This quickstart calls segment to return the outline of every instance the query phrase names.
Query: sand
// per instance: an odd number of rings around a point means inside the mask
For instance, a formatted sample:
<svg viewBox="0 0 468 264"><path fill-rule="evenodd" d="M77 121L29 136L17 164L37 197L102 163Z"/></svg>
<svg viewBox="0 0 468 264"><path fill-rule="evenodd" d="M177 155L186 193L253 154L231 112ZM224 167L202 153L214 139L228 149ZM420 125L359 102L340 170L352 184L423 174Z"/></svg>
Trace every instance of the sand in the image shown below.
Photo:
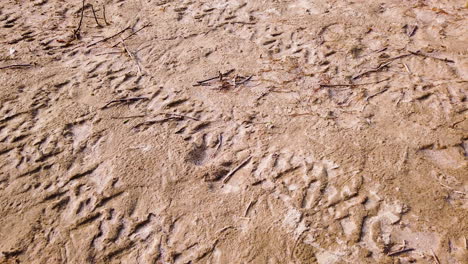
<svg viewBox="0 0 468 264"><path fill-rule="evenodd" d="M465 1L304 1L254 1L86 0L84 10L81 1L38 0L32 1L2 0L0 6L0 263L9 263L375 263L468 263L468 12Z"/></svg>

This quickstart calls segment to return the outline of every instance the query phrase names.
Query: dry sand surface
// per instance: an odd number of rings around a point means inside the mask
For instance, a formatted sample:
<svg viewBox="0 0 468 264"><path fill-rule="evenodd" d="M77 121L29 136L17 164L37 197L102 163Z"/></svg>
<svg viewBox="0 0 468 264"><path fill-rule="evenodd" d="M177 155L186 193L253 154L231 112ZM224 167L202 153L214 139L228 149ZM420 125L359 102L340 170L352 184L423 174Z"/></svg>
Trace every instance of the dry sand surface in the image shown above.
<svg viewBox="0 0 468 264"><path fill-rule="evenodd" d="M247 0L85 0L50 0L0 0L0 263L337 263L468 263L468 9L464 0L425 1Z"/></svg>

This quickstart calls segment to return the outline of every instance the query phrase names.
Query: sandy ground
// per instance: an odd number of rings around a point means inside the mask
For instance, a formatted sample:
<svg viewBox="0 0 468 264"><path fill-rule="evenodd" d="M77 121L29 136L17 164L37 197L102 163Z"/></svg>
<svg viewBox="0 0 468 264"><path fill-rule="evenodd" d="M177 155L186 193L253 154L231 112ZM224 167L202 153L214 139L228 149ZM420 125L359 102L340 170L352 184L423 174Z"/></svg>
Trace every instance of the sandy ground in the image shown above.
<svg viewBox="0 0 468 264"><path fill-rule="evenodd" d="M468 11L463 0L427 1L366 1L284 0L256 1L86 0L84 10L80 0L69 1L49 0L22 1L2 0L0 4L0 263L444 263L468 263Z"/></svg>

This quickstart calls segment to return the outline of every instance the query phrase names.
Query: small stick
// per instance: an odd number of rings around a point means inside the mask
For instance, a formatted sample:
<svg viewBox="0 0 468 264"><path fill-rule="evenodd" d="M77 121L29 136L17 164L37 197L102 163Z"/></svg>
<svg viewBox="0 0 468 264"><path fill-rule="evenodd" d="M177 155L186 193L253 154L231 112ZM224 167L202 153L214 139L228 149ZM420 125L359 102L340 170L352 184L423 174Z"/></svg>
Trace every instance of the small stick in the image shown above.
<svg viewBox="0 0 468 264"><path fill-rule="evenodd" d="M211 157L214 158L220 149L222 145L222 134L220 134L218 138L218 143L216 149L212 154Z"/></svg>
<svg viewBox="0 0 468 264"><path fill-rule="evenodd" d="M420 51L412 52L414 51L409 51L411 54L427 58L430 58L446 62L451 63L455 63L455 61L445 58L440 58L421 53Z"/></svg>
<svg viewBox="0 0 468 264"><path fill-rule="evenodd" d="M407 30L408 28L407 33L408 37L412 37L415 33L418 28L418 26L416 25L412 25L414 26L408 26Z"/></svg>
<svg viewBox="0 0 468 264"><path fill-rule="evenodd" d="M455 193L456 193L464 195L468 195L467 193L460 191L458 191L453 188L438 181L439 184L444 187L454 192Z"/></svg>
<svg viewBox="0 0 468 264"><path fill-rule="evenodd" d="M227 226L223 228L216 232L217 233L221 233L228 229L233 228L235 227L232 226Z"/></svg>
<svg viewBox="0 0 468 264"><path fill-rule="evenodd" d="M223 181L223 184L226 184L235 173L244 166L250 161L252 157L250 155L249 157L236 167L229 172L225 177Z"/></svg>
<svg viewBox="0 0 468 264"><path fill-rule="evenodd" d="M130 57L130 58L134 60L137 66L138 72L140 75L141 73L141 68L137 59L128 49L123 41L121 41L122 45Z"/></svg>
<svg viewBox="0 0 468 264"><path fill-rule="evenodd" d="M318 84L322 87L345 87L360 86L364 85L377 84L388 80L391 78L388 78L374 82L365 83L351 84Z"/></svg>
<svg viewBox="0 0 468 264"><path fill-rule="evenodd" d="M404 249L399 250L392 252L388 253L387 256L394 256L399 255L403 253L409 252L414 250L414 248L406 248Z"/></svg>
<svg viewBox="0 0 468 264"><path fill-rule="evenodd" d="M141 118L147 116L145 115L135 115L133 116L121 116L123 117L116 116L110 117L113 119L126 119L137 118Z"/></svg>
<svg viewBox="0 0 468 264"><path fill-rule="evenodd" d="M110 25L111 24L107 22L105 8L105 4L103 4L103 18L106 24L106 25Z"/></svg>
<svg viewBox="0 0 468 264"><path fill-rule="evenodd" d="M432 249L431 248L432 255L437 264L441 264L438 258Z"/></svg>
<svg viewBox="0 0 468 264"><path fill-rule="evenodd" d="M121 102L131 102L141 100L148 100L148 98L146 97L132 97L134 98L130 98L116 99L109 102L100 109L104 109L106 108L110 105L114 103Z"/></svg>
<svg viewBox="0 0 468 264"><path fill-rule="evenodd" d="M251 208L257 201L251 201L247 207L244 214L244 217L247 217L248 213Z"/></svg>
<svg viewBox="0 0 468 264"><path fill-rule="evenodd" d="M408 53L409 54L403 54L392 58L380 64L379 64L378 68L387 66L389 63L395 61L395 60L403 58L412 55Z"/></svg>
<svg viewBox="0 0 468 264"><path fill-rule="evenodd" d="M167 117L169 118L165 118L157 120L151 120L140 123L134 126L133 129L137 129L141 126L146 125L152 125L158 123L163 123L167 121L174 120L181 120L184 118L178 117Z"/></svg>
<svg viewBox="0 0 468 264"><path fill-rule="evenodd" d="M177 117L186 118L197 121L200 121L200 119L193 117L179 114L173 113L161 113L164 114L167 116L173 116Z"/></svg>
<svg viewBox="0 0 468 264"><path fill-rule="evenodd" d="M75 29L74 33L74 37L78 39L79 39L79 36L82 23L84 14L85 4L85 0L83 0L82 3L81 17L80 18L79 24L77 28L78 29Z"/></svg>
<svg viewBox="0 0 468 264"><path fill-rule="evenodd" d="M368 101L372 98L378 95L383 93L389 89L390 88L385 88L380 91L375 93L376 94L371 95L366 98L366 101Z"/></svg>
<svg viewBox="0 0 468 264"><path fill-rule="evenodd" d="M378 67L364 72L352 77L353 80L357 79L369 73L372 73L380 71L382 69L390 64L395 60L399 59L412 55L412 53L408 53L408 54L399 55L399 56L392 58L378 65Z"/></svg>
<svg viewBox="0 0 468 264"><path fill-rule="evenodd" d="M199 86L203 85L203 83L214 80L219 78L219 74L218 76L206 79L201 81L197 81L197 84L196 84L192 86ZM221 75L226 76L227 76L231 74L233 71L234 73L234 69L232 69L228 71L225 73Z"/></svg>
<svg viewBox="0 0 468 264"><path fill-rule="evenodd" d="M15 64L13 65L1 66L0 69L6 69L15 68L19 68L32 67L35 65L31 64Z"/></svg>
<svg viewBox="0 0 468 264"><path fill-rule="evenodd" d="M407 72L411 75L412 74L408 66L406 65L408 64L403 63L404 66Z"/></svg>
<svg viewBox="0 0 468 264"><path fill-rule="evenodd" d="M113 52L108 52L104 53L96 54L96 56L108 55L113 54L121 54L126 52L123 51L117 51Z"/></svg>
<svg viewBox="0 0 468 264"><path fill-rule="evenodd" d="M236 85L240 85L243 84L248 81L254 76L252 75L250 75L250 76L238 83L236 83Z"/></svg>
<svg viewBox="0 0 468 264"><path fill-rule="evenodd" d="M152 26L151 24L146 24L148 25L144 25L143 27L132 33L128 36L122 39L122 41L124 41L128 39L139 32L140 31L147 27ZM117 43L116 44L112 46L112 48L116 47L116 46L121 43L119 42Z"/></svg>
<svg viewBox="0 0 468 264"><path fill-rule="evenodd" d="M222 143L223 139L222 134L220 134L218 139L219 141L218 145L216 149L215 153L218 152L221 147L223 142Z"/></svg>
<svg viewBox="0 0 468 264"><path fill-rule="evenodd" d="M94 8L92 4L89 4L89 6L91 6L92 11L96 22L98 26L98 27L102 27L99 23L95 12Z"/></svg>
<svg viewBox="0 0 468 264"><path fill-rule="evenodd" d="M99 43L108 41L109 40L121 34L127 30L131 29L130 28L129 26L127 27L113 35L100 40L95 42L88 45L87 47L91 47Z"/></svg>

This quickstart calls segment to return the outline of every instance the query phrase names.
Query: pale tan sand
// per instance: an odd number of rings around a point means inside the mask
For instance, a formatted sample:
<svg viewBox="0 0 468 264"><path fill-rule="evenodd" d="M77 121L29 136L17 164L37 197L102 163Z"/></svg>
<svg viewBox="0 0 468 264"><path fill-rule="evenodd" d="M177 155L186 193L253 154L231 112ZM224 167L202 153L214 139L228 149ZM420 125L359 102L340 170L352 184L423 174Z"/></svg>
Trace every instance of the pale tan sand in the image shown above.
<svg viewBox="0 0 468 264"><path fill-rule="evenodd" d="M451 263L466 264L468 228L468 102L468 12L463 1L324 1L251 1L87 0L82 13L82 2L51 0L23 1L1 0L0 9L0 263L408 263ZM220 80L219 74L235 69ZM99 27L89 4L93 5ZM104 4L107 24L103 17Z"/></svg>

